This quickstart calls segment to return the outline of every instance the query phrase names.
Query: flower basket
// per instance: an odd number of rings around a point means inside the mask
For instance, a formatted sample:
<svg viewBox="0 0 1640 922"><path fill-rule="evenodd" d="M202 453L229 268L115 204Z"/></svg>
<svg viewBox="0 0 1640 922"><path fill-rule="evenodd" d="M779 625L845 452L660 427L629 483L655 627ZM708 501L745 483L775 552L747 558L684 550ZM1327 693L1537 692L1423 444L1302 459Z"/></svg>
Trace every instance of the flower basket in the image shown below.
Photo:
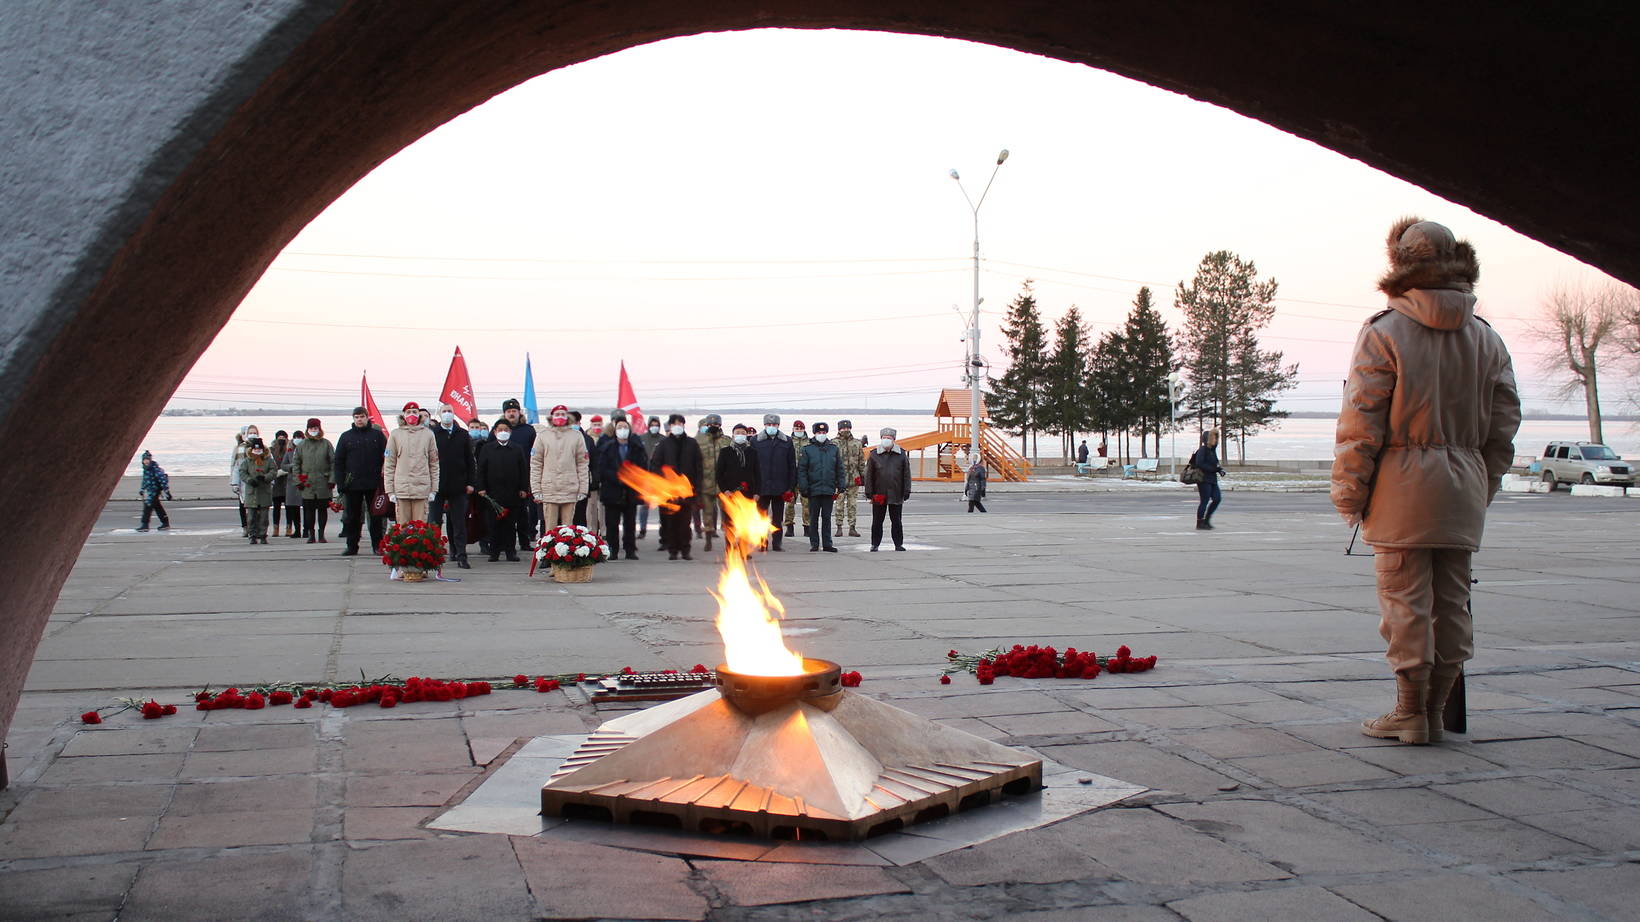
<svg viewBox="0 0 1640 922"><path fill-rule="evenodd" d="M593 572L591 566L573 567L563 564L555 563L551 565L551 570L554 581L562 583L582 583L591 581Z"/></svg>
<svg viewBox="0 0 1640 922"><path fill-rule="evenodd" d="M598 534L583 526L559 526L546 532L532 554L531 576L539 565L551 565L555 580L562 582L586 582L591 580L590 567L609 559L611 552L609 547ZM585 571L584 574L560 575L560 571Z"/></svg>
<svg viewBox="0 0 1640 922"><path fill-rule="evenodd" d="M404 580L413 582L425 578L425 571L439 569L447 558L446 539L438 527L425 521L415 520L393 526L381 543L381 560L385 565L399 569Z"/></svg>

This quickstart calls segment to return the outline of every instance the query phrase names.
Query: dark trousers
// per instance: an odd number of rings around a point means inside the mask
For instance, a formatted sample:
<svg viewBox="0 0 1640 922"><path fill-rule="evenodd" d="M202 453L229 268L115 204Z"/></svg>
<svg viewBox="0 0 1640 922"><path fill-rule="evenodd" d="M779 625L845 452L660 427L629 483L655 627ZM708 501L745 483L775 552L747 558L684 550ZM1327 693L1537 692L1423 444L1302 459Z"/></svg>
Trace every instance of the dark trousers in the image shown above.
<svg viewBox="0 0 1640 922"><path fill-rule="evenodd" d="M604 511L606 539L611 548L611 556L622 550L629 554L636 554L636 503L622 505L605 504Z"/></svg>
<svg viewBox="0 0 1640 922"><path fill-rule="evenodd" d="M871 545L874 549L880 545L883 534L883 524L885 515L890 519L893 544L897 548L903 546L902 504L888 504L882 505L872 504Z"/></svg>
<svg viewBox="0 0 1640 922"><path fill-rule="evenodd" d="M807 522L811 547L820 547L822 539L825 547L832 547L832 520L835 496L831 495L813 494L808 497L807 509L808 515Z"/></svg>
<svg viewBox="0 0 1640 922"><path fill-rule="evenodd" d="M240 521L241 521L242 528L248 528L248 519L247 508L242 501L238 505Z"/></svg>
<svg viewBox="0 0 1640 922"><path fill-rule="evenodd" d="M280 525L281 519L281 513L285 505L285 501L282 495L284 488L276 486L274 492L275 494L272 500L271 509L271 524L273 529L276 534Z"/></svg>
<svg viewBox="0 0 1640 922"><path fill-rule="evenodd" d="M157 494L152 494L150 499L145 497L141 518L141 527L146 528L150 527L151 516L156 513L162 526L168 527L169 522L167 513Z"/></svg>
<svg viewBox="0 0 1640 922"><path fill-rule="evenodd" d="M317 538L324 537L328 522L328 501L320 499L304 499L302 503L303 515L303 532L304 536Z"/></svg>
<svg viewBox="0 0 1640 922"><path fill-rule="evenodd" d="M507 520L513 522L519 549L533 549L535 541L535 537L541 530L542 516L539 502L530 501L524 503L523 513L515 521L511 517Z"/></svg>
<svg viewBox="0 0 1640 922"><path fill-rule="evenodd" d="M785 509L785 502L781 494L774 495L760 495L757 500L759 510L765 512L773 526L770 539L771 547L777 549L782 546L783 530L781 525L783 521Z"/></svg>
<svg viewBox="0 0 1640 922"><path fill-rule="evenodd" d="M467 548L466 527L468 498L464 491L450 494L438 493L431 502L429 514L433 524L442 527L448 542L448 554L451 560L467 560Z"/></svg>
<svg viewBox="0 0 1640 922"><path fill-rule="evenodd" d="M588 499L584 498L577 501L574 512L572 523L577 526L586 527L588 523L587 511Z"/></svg>
<svg viewBox="0 0 1640 922"><path fill-rule="evenodd" d="M265 539L267 535L267 523L268 507L260 506L248 507L247 526L250 538L257 539Z"/></svg>
<svg viewBox="0 0 1640 922"><path fill-rule="evenodd" d="M647 529L649 517L649 506L640 504L637 514L640 529L647 534Z"/></svg>
<svg viewBox="0 0 1640 922"><path fill-rule="evenodd" d="M670 553L674 552L686 554L690 553L692 540L691 523L692 503L686 500L682 502L678 511L674 512L662 511L660 517L660 536L663 547Z"/></svg>
<svg viewBox="0 0 1640 922"><path fill-rule="evenodd" d="M1210 519L1220 504L1222 498L1222 494L1216 477L1205 479L1196 485L1198 490L1199 500L1197 514L1197 520Z"/></svg>
<svg viewBox="0 0 1640 922"><path fill-rule="evenodd" d="M516 542L524 540L529 528L527 507L536 505L515 497L507 500L495 494L490 494L507 513L506 518L500 518L496 508L486 501L483 506L486 526L489 534L489 555L496 556L505 553L515 553L519 546ZM523 549L530 550L531 546L524 543Z"/></svg>
<svg viewBox="0 0 1640 922"><path fill-rule="evenodd" d="M370 507L374 494L374 489L367 491L345 490L342 495L344 504L343 523L341 535L346 541L349 549L358 550L362 530L367 518L371 546L374 550L379 546L384 534L384 517L371 515Z"/></svg>
<svg viewBox="0 0 1640 922"><path fill-rule="evenodd" d="M976 508L982 513L986 513L987 511L984 506L982 500L978 498L968 500L968 512L972 513Z"/></svg>

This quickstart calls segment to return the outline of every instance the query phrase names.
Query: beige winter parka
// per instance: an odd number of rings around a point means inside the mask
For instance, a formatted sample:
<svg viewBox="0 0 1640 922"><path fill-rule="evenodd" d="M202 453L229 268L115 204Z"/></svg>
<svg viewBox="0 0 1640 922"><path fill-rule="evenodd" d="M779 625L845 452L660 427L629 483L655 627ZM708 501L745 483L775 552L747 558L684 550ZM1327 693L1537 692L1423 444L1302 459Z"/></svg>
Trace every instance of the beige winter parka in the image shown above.
<svg viewBox="0 0 1640 922"><path fill-rule="evenodd" d="M1475 296L1468 290L1479 270L1465 244L1458 252L1470 264L1460 273L1395 270L1380 285L1390 295L1389 309L1371 318L1358 336L1337 428L1330 498L1341 515L1362 517L1362 538L1374 547L1479 549L1486 509L1514 458L1513 440L1522 416L1509 353L1497 331L1474 315Z"/></svg>
<svg viewBox="0 0 1640 922"><path fill-rule="evenodd" d="M424 424L407 426L400 417L400 426L388 436L382 475L384 492L414 500L424 500L436 492L440 471L439 458L435 438L431 430Z"/></svg>
<svg viewBox="0 0 1640 922"><path fill-rule="evenodd" d="M536 501L547 503L573 503L588 496L589 474L589 461L584 439L580 431L567 426L557 427L547 425L535 427L537 433L530 461L530 485Z"/></svg>

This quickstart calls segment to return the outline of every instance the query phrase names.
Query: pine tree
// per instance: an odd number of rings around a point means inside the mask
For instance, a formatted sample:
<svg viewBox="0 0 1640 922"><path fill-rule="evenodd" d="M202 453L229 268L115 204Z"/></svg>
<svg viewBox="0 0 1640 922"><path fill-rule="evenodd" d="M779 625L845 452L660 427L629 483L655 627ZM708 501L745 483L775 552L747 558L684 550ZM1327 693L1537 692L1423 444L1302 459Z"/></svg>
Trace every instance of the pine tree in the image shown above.
<svg viewBox="0 0 1640 922"><path fill-rule="evenodd" d="M1087 328L1077 307L1073 304L1056 326L1054 349L1048 361L1048 375L1043 428L1060 435L1062 442L1062 456L1070 456L1070 447L1075 434L1091 425L1088 377L1090 357Z"/></svg>
<svg viewBox="0 0 1640 922"><path fill-rule="evenodd" d="M1153 304L1149 287L1140 287L1123 330L1134 413L1141 438L1141 455L1147 430L1156 436L1157 456L1161 453L1159 439L1169 418L1169 403L1166 393L1166 377L1173 369L1173 351L1165 322Z"/></svg>
<svg viewBox="0 0 1640 922"><path fill-rule="evenodd" d="M1105 334L1094 349L1090 363L1090 378L1096 382L1092 403L1097 427L1102 432L1113 431L1118 434L1117 455L1125 458L1126 454L1121 447L1121 434L1132 425L1135 419L1127 343L1122 330L1115 330Z"/></svg>
<svg viewBox="0 0 1640 922"><path fill-rule="evenodd" d="M1281 367L1281 353L1259 349L1257 335L1273 318L1277 280L1259 281L1255 264L1227 251L1215 251L1204 256L1190 285L1179 283L1174 301L1184 315L1176 346L1190 385L1189 406L1204 422L1240 437L1245 459L1245 437L1286 414L1274 410L1274 396L1294 385L1298 366Z"/></svg>
<svg viewBox="0 0 1640 922"><path fill-rule="evenodd" d="M992 388L985 400L994 425L1021 437L1021 455L1026 454L1029 435L1040 427L1047 379L1047 338L1032 290L1032 281L1026 280L1020 293L1011 304L1003 330L1007 343L1005 351L1010 365L1000 379L991 379Z"/></svg>

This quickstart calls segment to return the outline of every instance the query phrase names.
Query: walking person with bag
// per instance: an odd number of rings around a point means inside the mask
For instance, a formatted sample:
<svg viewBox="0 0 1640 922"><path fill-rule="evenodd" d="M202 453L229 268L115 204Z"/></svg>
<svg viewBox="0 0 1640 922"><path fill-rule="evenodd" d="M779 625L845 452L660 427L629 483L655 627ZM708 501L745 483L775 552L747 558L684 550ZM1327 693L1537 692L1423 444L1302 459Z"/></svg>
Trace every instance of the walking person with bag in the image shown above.
<svg viewBox="0 0 1640 922"><path fill-rule="evenodd" d="M987 489L988 473L982 459L976 458L970 466L965 479L965 491L964 496L968 504L967 512L971 514L977 508L980 513L988 513L983 504L983 500Z"/></svg>
<svg viewBox="0 0 1640 922"><path fill-rule="evenodd" d="M1472 247L1441 224L1408 217L1393 225L1386 240L1390 267L1378 286L1388 297L1388 308L1368 319L1356 341L1336 432L1330 498L1347 525L1359 525L1363 539L1373 547L1382 635L1396 683L1396 704L1388 714L1362 722L1363 735L1415 744L1442 740L1446 702L1475 648L1469 608L1471 560L1481 541L1486 511L1511 463L1522 412L1510 355L1497 331L1475 314L1478 261Z"/></svg>
<svg viewBox="0 0 1640 922"><path fill-rule="evenodd" d="M152 515L157 514L160 522L159 530L169 530L169 519L166 511L160 500L162 493L165 500L171 500L168 475L154 460L151 452L145 450L141 455L142 477L139 489L143 504L139 532L148 532Z"/></svg>
<svg viewBox="0 0 1640 922"><path fill-rule="evenodd" d="M1199 499L1196 517L1196 529L1212 530L1211 518L1221 503L1222 493L1217 477L1224 474L1216 450L1219 440L1218 430L1210 429L1202 433L1199 447L1192 456L1181 478L1184 482L1196 484Z"/></svg>

